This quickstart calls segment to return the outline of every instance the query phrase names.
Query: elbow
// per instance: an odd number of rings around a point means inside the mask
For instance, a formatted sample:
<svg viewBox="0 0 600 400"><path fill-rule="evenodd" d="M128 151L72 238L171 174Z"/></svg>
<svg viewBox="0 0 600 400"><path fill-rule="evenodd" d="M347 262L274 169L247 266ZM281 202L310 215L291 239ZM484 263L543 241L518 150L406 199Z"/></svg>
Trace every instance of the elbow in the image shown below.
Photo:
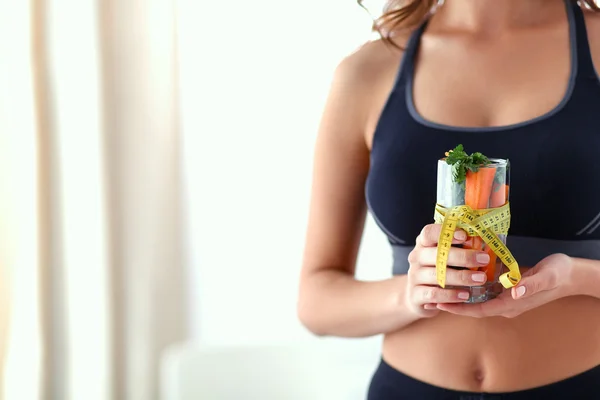
<svg viewBox="0 0 600 400"><path fill-rule="evenodd" d="M298 300L297 307L297 316L300 322L309 332L318 337L322 337L329 336L325 326L322 321L324 320L323 316L321 315L320 308L316 306L317 302L311 299L309 295L301 293Z"/></svg>

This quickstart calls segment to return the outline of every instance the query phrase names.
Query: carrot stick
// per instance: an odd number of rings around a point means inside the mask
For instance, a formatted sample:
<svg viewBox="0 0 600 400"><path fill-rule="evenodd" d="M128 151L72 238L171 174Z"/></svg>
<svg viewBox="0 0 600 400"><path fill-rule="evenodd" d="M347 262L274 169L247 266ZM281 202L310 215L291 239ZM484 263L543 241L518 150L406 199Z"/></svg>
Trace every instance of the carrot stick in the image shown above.
<svg viewBox="0 0 600 400"><path fill-rule="evenodd" d="M496 171L496 167L482 167L476 172L468 171L466 175L465 194L465 204L474 209L484 209L488 207L488 205L492 191L492 187Z"/></svg>
<svg viewBox="0 0 600 400"><path fill-rule="evenodd" d="M475 210L488 208L489 201L492 191L492 187L496 171L496 167L482 167L476 172L468 171L466 175L465 190L465 204ZM463 247L481 250L483 249L483 241L480 237L476 236L465 242ZM493 263L491 258L489 265L480 269L483 270Z"/></svg>
<svg viewBox="0 0 600 400"><path fill-rule="evenodd" d="M491 195L489 207L491 208L500 207L507 203L508 197L508 191L509 187L505 184L494 184ZM485 245L485 250L490 257L490 263L486 266L481 268L482 271L486 272L488 282L494 281L495 277L495 271L497 256L492 249Z"/></svg>
<svg viewBox="0 0 600 400"><path fill-rule="evenodd" d="M492 191L492 187L496 171L496 167L482 167L476 172L468 171L466 175L465 192L465 204L475 210L488 208L488 205ZM473 244L473 248L481 248L482 239L478 237L474 237Z"/></svg>

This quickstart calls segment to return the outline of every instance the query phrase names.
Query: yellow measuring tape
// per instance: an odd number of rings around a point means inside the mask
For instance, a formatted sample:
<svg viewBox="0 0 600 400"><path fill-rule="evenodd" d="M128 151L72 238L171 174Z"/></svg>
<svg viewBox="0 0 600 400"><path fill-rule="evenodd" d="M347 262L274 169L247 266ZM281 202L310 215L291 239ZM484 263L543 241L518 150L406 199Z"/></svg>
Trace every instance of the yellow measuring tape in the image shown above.
<svg viewBox="0 0 600 400"><path fill-rule="evenodd" d="M459 228L464 229L468 236L479 236L494 252L509 270L509 272L502 274L499 279L503 286L507 289L513 287L519 283L521 276L518 264L504 243L498 238L498 234L507 234L510 224L510 213L509 202L498 208L475 210L465 205L458 206L448 209L436 204L434 219L436 223L442 224L442 227L437 249L436 270L438 284L443 288L445 287L446 277L447 261L455 230Z"/></svg>

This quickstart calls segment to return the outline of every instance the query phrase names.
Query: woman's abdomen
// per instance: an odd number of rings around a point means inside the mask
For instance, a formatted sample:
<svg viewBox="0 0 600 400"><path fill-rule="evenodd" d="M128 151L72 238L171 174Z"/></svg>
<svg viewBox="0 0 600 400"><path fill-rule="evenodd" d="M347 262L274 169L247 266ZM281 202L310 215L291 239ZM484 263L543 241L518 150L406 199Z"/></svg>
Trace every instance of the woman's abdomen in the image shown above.
<svg viewBox="0 0 600 400"><path fill-rule="evenodd" d="M384 339L383 356L388 364L406 374L430 384L456 390L482 392L503 392L523 390L552 383L575 375L600 364L600 299L578 296L561 299L511 319L500 317L478 319L458 316L442 312L434 318L421 320L397 332L387 334Z"/></svg>

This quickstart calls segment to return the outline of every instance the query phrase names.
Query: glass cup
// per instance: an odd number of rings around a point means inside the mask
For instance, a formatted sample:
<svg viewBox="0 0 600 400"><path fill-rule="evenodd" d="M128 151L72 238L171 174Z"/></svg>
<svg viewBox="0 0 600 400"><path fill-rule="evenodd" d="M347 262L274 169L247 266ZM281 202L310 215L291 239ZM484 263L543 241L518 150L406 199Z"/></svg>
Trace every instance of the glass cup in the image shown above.
<svg viewBox="0 0 600 400"><path fill-rule="evenodd" d="M510 164L508 160L500 159L490 159L490 164L469 175L465 181L457 183L454 178L454 166L448 165L444 159L439 159L438 164L437 191L437 203L447 209L461 205L467 205L474 209L485 209L501 207L509 201L510 175ZM486 272L487 278L486 282L483 286L463 287L459 288L470 292L470 296L466 303L482 303L498 296L504 289L499 280L500 275L508 271L502 262L479 236L471 237L462 245L453 246L469 249L474 249L487 252L490 256L490 261L487 266L471 269ZM497 234L499 239L506 245L506 235ZM448 268L462 269L463 268L448 265ZM446 286L451 289L458 287Z"/></svg>

